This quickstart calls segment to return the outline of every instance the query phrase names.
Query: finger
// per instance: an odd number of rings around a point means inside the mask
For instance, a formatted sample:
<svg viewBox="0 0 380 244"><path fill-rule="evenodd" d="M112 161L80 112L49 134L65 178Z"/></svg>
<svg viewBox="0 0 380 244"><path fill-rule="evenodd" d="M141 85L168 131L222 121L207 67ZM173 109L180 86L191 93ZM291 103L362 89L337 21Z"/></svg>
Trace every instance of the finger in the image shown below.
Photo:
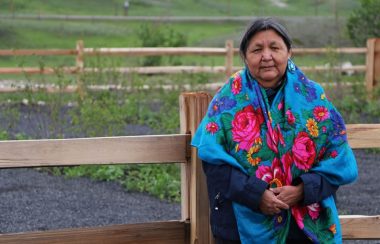
<svg viewBox="0 0 380 244"><path fill-rule="evenodd" d="M289 205L285 203L280 200L278 200L277 203L277 207L283 209L289 209Z"/></svg>

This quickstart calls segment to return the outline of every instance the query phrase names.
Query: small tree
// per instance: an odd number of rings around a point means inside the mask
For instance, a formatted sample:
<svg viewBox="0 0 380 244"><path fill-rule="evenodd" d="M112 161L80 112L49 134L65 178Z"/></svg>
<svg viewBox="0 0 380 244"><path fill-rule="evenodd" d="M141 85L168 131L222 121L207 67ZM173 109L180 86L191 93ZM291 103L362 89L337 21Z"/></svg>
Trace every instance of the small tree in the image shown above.
<svg viewBox="0 0 380 244"><path fill-rule="evenodd" d="M360 8L354 10L348 20L347 26L349 37L353 41L355 45L361 46L365 45L367 39L373 37L380 37L380 0L360 0L361 4Z"/></svg>

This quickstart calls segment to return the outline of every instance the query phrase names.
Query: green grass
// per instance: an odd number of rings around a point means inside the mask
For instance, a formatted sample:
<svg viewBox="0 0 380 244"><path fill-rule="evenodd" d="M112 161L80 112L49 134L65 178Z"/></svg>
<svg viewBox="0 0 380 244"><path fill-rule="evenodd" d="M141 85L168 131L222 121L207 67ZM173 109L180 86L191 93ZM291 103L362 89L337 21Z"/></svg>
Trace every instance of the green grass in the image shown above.
<svg viewBox="0 0 380 244"><path fill-rule="evenodd" d="M240 16L266 16L270 15L283 16L318 16L334 15L334 0L325 0L321 1L311 0L286 0L280 1L287 4L287 7L280 7L267 0L241 0L237 1L227 0L214 1L208 0L183 0L179 1L173 0L130 0L130 6L128 14L134 16L219 16L223 15ZM124 0L111 0L107 1L99 0L90 0L92 1L80 0L52 1L40 0L29 1L17 0L4 0L0 2L0 13L5 13L52 14L77 15L114 15L119 16L124 14ZM336 8L340 16L347 16L351 10L359 5L358 0L347 0L343 1L336 1Z"/></svg>

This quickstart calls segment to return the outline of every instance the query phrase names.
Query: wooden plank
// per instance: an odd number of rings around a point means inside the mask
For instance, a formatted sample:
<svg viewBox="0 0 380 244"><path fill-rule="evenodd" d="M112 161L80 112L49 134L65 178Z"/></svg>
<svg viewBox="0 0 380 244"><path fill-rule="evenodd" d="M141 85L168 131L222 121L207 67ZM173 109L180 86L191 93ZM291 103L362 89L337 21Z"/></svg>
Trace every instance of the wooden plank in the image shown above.
<svg viewBox="0 0 380 244"><path fill-rule="evenodd" d="M112 226L88 228L69 229L53 231L7 234L0 234L0 243L15 244L82 244L117 244L128 243L149 244L153 243L158 244L179 244L188 243L188 234L189 224L181 221L168 221L166 222L158 222L139 224L116 225Z"/></svg>
<svg viewBox="0 0 380 244"><path fill-rule="evenodd" d="M156 67L126 67L104 68L100 69L96 68L84 68L83 72L117 72L126 73L149 74L167 74L190 73L222 73L226 72L226 66L158 66ZM43 69L35 67L26 67L22 68L14 67L9 68L0 68L0 74L25 74L23 73L31 74L54 74L60 72L71 74L75 74L79 72L77 67L65 67L57 69L48 67L46 67ZM349 68L333 67L317 66L311 67L305 66L301 66L300 69L310 72L333 71L341 72L344 71L355 71L362 72L366 71L366 66L362 65L355 65ZM243 68L239 66L232 66L232 72L235 72Z"/></svg>
<svg viewBox="0 0 380 244"><path fill-rule="evenodd" d="M367 52L367 48L363 47L365 48L296 48L292 49L292 53L295 55L299 55L318 54L338 53L340 54L364 54Z"/></svg>
<svg viewBox="0 0 380 244"><path fill-rule="evenodd" d="M367 40L367 46L366 65L366 86L369 97L370 98L372 97L371 94L373 90L375 78L375 72L374 74L375 68L374 69L375 61L375 45L376 39L374 38L372 38Z"/></svg>
<svg viewBox="0 0 380 244"><path fill-rule="evenodd" d="M147 74L167 74L190 73L221 73L225 72L225 66L153 66L151 67L119 67L107 69L105 68L100 69L94 68L85 68L84 71L87 72L103 72L107 71L116 72L128 73Z"/></svg>
<svg viewBox="0 0 380 244"><path fill-rule="evenodd" d="M351 147L355 149L364 148L380 148L380 124L348 124L347 126L346 124L347 130L347 134L349 143Z"/></svg>
<svg viewBox="0 0 380 244"><path fill-rule="evenodd" d="M84 44L83 40L78 40L76 46L77 53L76 60L76 66L78 75L77 76L77 91L81 100L83 101L85 95L85 91L83 78L84 64Z"/></svg>
<svg viewBox="0 0 380 244"><path fill-rule="evenodd" d="M207 189L205 176L202 169L201 161L197 156L197 150L193 146L191 149L191 157L189 160L190 167L185 169L183 164L182 176L186 176L182 181L182 185L187 184L188 187L187 192L189 192L189 199L183 198L182 207L189 205L189 211L187 214L184 210L181 215L189 215L191 228L190 233L190 243L213 243L213 237L210 229L209 220L209 207ZM206 113L207 109L212 97L206 93L199 92L197 93L182 93L180 97L181 105L180 104L181 124L181 131L186 131L192 134L194 134L200 122ZM186 174L186 170L191 172Z"/></svg>
<svg viewBox="0 0 380 244"><path fill-rule="evenodd" d="M227 40L225 44L226 51L225 64L225 70L226 78L228 79L232 74L234 53L233 52L233 40Z"/></svg>
<svg viewBox="0 0 380 244"><path fill-rule="evenodd" d="M374 63L374 86L379 86L380 84L380 38L376 38L375 45Z"/></svg>
<svg viewBox="0 0 380 244"><path fill-rule="evenodd" d="M182 55L226 55L226 49L224 48L190 47L145 47L143 48L84 48L84 55L105 55L128 56L161 56Z"/></svg>
<svg viewBox="0 0 380 244"><path fill-rule="evenodd" d="M315 67L309 66L300 66L299 68L303 71L315 72L326 71L335 71L339 72L346 71L357 71L362 72L366 71L366 66L364 65L354 65L351 67L345 67L345 68L337 66L333 67L319 66L313 66Z"/></svg>
<svg viewBox="0 0 380 244"><path fill-rule="evenodd" d="M342 231L343 239L380 239L380 215L374 216L350 215L339 215Z"/></svg>
<svg viewBox="0 0 380 244"><path fill-rule="evenodd" d="M68 67L56 68L46 67L42 68L34 67L10 67L6 68L0 67L0 74L55 74L61 72L69 74L73 74L77 73L77 68L75 67Z"/></svg>
<svg viewBox="0 0 380 244"><path fill-rule="evenodd" d="M23 140L17 141L0 141L0 168L23 167L35 167L44 166L98 164L115 164L138 163L155 163L186 162L186 153L188 145L189 135L179 135L130 136L114 137L82 138L70 139Z"/></svg>
<svg viewBox="0 0 380 244"><path fill-rule="evenodd" d="M0 56L47 56L66 55L76 55L77 51L74 49L11 49L7 50L0 50Z"/></svg>
<svg viewBox="0 0 380 244"><path fill-rule="evenodd" d="M353 48L349 47L347 48L337 48L333 49L329 48L293 48L292 50L292 54L297 56L301 55L320 54L334 53L345 54L364 54L368 51L366 47L358 48ZM234 48L234 53L237 54L239 53L239 48Z"/></svg>

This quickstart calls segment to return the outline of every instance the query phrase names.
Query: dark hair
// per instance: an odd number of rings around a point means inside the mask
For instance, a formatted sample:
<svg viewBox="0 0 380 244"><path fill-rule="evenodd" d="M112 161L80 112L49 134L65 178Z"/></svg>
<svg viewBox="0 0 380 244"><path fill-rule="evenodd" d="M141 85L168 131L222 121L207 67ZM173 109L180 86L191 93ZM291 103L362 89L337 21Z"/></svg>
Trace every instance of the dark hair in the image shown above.
<svg viewBox="0 0 380 244"><path fill-rule="evenodd" d="M256 20L255 20L248 28L243 37L240 44L240 54L242 58L245 58L245 56L249 43L249 42L253 36L259 32L267 30L274 30L283 40L288 50L290 50L292 46L292 41L287 31L284 26L283 26L278 22L272 18L260 18Z"/></svg>

